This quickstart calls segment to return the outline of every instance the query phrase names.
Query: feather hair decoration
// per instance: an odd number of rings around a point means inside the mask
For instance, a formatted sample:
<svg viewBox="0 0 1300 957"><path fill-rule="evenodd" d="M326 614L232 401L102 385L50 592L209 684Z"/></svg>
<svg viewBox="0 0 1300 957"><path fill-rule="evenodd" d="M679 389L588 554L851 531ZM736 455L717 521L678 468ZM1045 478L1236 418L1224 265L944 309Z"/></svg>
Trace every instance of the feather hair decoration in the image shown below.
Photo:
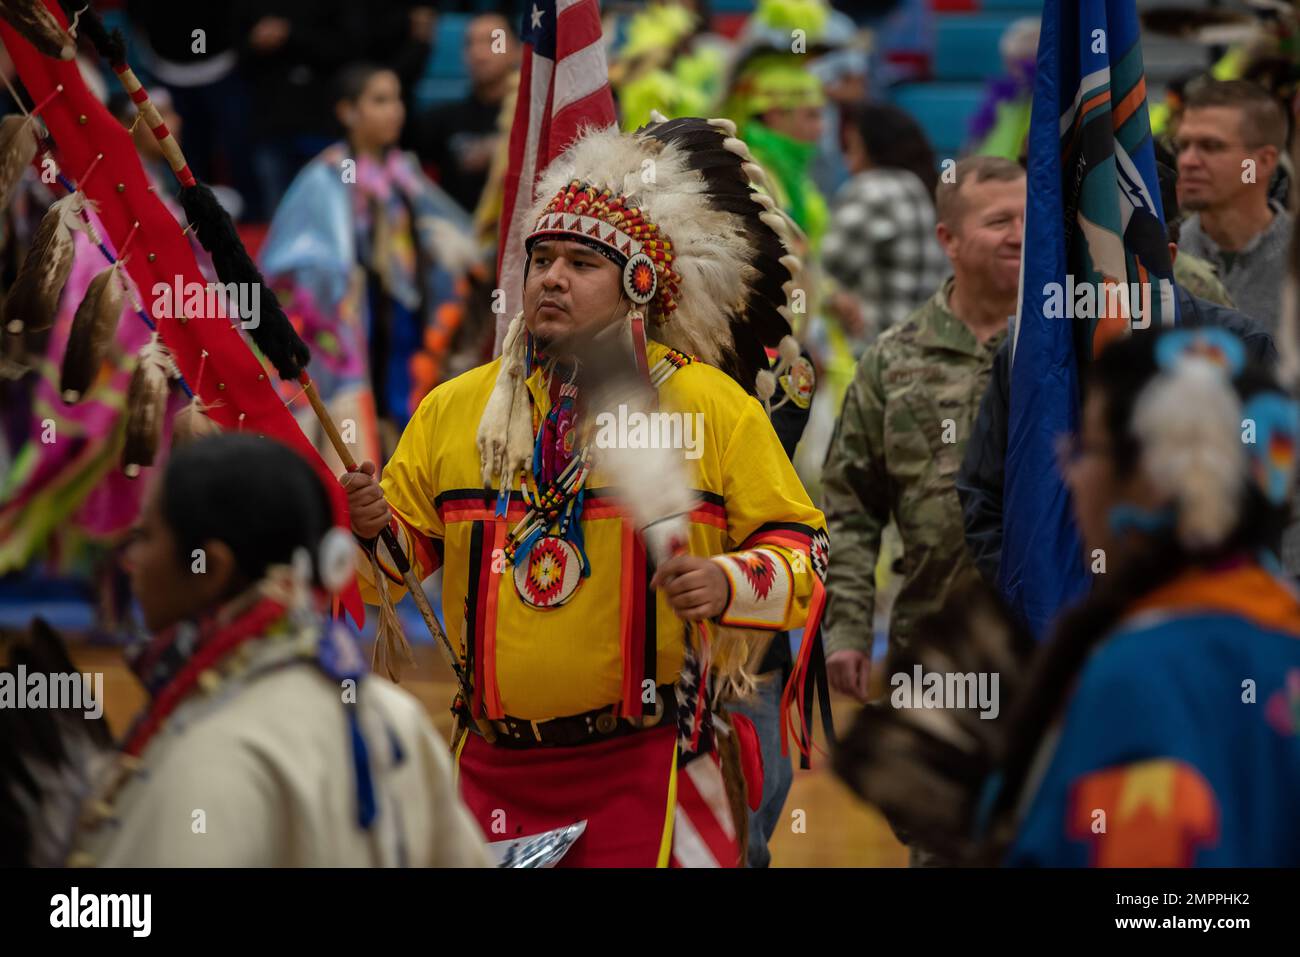
<svg viewBox="0 0 1300 957"><path fill-rule="evenodd" d="M10 290L5 305L6 330L15 335L27 332L42 332L53 324L60 297L71 271L74 254L72 230L84 228L78 217L84 207L85 199L80 193L74 192L55 202L42 219L27 254Z"/></svg>
<svg viewBox="0 0 1300 957"><path fill-rule="evenodd" d="M70 404L78 402L92 385L115 337L123 307L124 297L118 262L97 274L92 280L74 317L62 366L60 388L63 400Z"/></svg>
<svg viewBox="0 0 1300 957"><path fill-rule="evenodd" d="M6 21L41 53L62 60L71 60L75 55L75 44L73 39L60 25L41 0L0 0L0 16Z"/></svg>
<svg viewBox="0 0 1300 957"><path fill-rule="evenodd" d="M127 477L134 478L140 474L141 468L152 464L160 444L169 392L170 358L155 332L140 352L128 389L126 413L126 435L122 461L123 469Z"/></svg>
<svg viewBox="0 0 1300 957"><path fill-rule="evenodd" d="M909 647L891 652L886 671L893 690L888 700L870 703L860 711L852 728L838 740L833 757L834 770L860 797L878 807L896 830L907 832L918 845L957 863L980 863L988 855L997 856L986 835L977 835L977 814L984 785L1005 754L1014 708L1026 688L1035 642L1007 613L998 594L982 583L956 592L941 611L920 621ZM937 674L948 687L955 677L966 693L965 707L925 707L914 677L918 670L926 677ZM979 682L992 692L988 700L979 700ZM912 685L910 696L899 676Z"/></svg>
<svg viewBox="0 0 1300 957"><path fill-rule="evenodd" d="M1156 378L1144 388L1136 404L1132 430L1142 446L1142 465L1157 489L1172 498L1177 508L1177 534L1183 545L1192 551L1213 549L1223 543L1239 519L1242 486L1249 468L1241 434L1242 408L1231 384L1218 366L1204 359L1187 357L1178 362L1175 369Z"/></svg>
<svg viewBox="0 0 1300 957"><path fill-rule="evenodd" d="M0 123L0 209L7 209L14 188L26 169L34 159L37 148L37 141L32 130L32 121L30 117L14 114L5 117Z"/></svg>

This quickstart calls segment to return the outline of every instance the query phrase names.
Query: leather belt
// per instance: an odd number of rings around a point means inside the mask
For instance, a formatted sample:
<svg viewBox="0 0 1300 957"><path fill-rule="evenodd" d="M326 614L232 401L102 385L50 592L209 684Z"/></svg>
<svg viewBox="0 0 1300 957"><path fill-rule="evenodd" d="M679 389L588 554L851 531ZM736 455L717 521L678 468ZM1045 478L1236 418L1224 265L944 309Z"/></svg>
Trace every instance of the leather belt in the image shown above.
<svg viewBox="0 0 1300 957"><path fill-rule="evenodd" d="M510 716L490 721L497 733L496 745L507 748L522 749L545 747L571 747L597 743L666 724L676 724L677 704L674 684L657 686L655 710L643 717L617 715L617 705L595 709L581 714L540 721L516 718ZM473 721L463 722L475 735L479 732Z"/></svg>

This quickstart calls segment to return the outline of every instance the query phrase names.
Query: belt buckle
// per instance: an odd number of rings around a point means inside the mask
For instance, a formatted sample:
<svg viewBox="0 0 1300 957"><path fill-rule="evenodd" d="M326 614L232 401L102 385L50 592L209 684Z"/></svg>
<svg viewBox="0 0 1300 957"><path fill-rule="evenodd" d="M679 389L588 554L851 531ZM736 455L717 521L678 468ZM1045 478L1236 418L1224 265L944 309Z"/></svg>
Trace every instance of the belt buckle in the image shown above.
<svg viewBox="0 0 1300 957"><path fill-rule="evenodd" d="M664 699L656 688L655 699L655 709L653 715L629 718L633 723L642 728L649 728L657 726L661 721L664 715L666 708L666 704Z"/></svg>

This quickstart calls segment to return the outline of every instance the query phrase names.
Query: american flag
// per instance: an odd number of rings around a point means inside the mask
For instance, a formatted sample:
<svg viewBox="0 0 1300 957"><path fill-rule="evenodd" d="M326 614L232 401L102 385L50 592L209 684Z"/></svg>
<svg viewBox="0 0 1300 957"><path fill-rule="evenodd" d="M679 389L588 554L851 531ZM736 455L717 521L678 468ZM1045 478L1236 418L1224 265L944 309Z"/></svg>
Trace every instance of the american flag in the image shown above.
<svg viewBox="0 0 1300 957"><path fill-rule="evenodd" d="M703 753L678 769L670 866L684 868L730 868L738 866L740 848L721 770L713 755Z"/></svg>
<svg viewBox="0 0 1300 957"><path fill-rule="evenodd" d="M583 126L608 127L616 121L597 0L532 0L520 26L523 52L519 90L511 132L498 253L498 286L504 291L506 309L498 318L497 343L499 348L508 322L522 307L524 217L532 205L537 176L573 141Z"/></svg>
<svg viewBox="0 0 1300 957"><path fill-rule="evenodd" d="M678 705L678 762L670 866L685 868L731 868L739 865L740 845L724 780L715 749L717 729L711 711L700 707L713 684L702 676L702 666L695 649L688 643L685 649L681 675L674 690ZM761 781L750 781L750 788L761 793ZM723 727L722 733L733 734L733 727Z"/></svg>

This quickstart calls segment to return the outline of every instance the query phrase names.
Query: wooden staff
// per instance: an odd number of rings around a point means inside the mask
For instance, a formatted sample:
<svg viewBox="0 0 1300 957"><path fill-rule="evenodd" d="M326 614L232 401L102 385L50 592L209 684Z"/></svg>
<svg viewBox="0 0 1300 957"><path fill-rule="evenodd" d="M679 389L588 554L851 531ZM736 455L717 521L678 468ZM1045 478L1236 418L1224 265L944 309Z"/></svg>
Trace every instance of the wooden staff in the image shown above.
<svg viewBox="0 0 1300 957"><path fill-rule="evenodd" d="M119 37L109 35L93 9L84 10L86 30L100 54L106 59L157 140L168 163L183 188L182 195L198 190L198 184L178 143L167 127L148 93L125 60L125 49ZM445 633L438 623L422 587L391 528L385 527L380 536L402 575L404 583L428 628L451 668L466 706L483 737L491 743L496 739L495 730L488 720L472 715L472 700L465 674ZM356 464L305 370L300 370L298 378L317 418L343 464L350 471L356 471ZM261 281L250 259L245 267ZM384 588L385 582L376 582L377 586Z"/></svg>
<svg viewBox="0 0 1300 957"><path fill-rule="evenodd" d="M183 187L192 187L196 185L196 180L175 138L167 127L155 105L129 65L124 62L112 66L121 84L137 108L155 137L170 167Z"/></svg>
<svg viewBox="0 0 1300 957"><path fill-rule="evenodd" d="M380 537L398 568L406 587L457 680L459 691L471 716L483 737L491 743L496 739L495 730L489 721L472 713L473 701L465 674L461 668L454 649L438 622L421 584L391 527L386 525L380 532ZM352 472L357 471L357 464L319 396L308 373L304 371L300 374L299 381L317 417L346 470ZM376 582L377 588L386 588L386 582Z"/></svg>

